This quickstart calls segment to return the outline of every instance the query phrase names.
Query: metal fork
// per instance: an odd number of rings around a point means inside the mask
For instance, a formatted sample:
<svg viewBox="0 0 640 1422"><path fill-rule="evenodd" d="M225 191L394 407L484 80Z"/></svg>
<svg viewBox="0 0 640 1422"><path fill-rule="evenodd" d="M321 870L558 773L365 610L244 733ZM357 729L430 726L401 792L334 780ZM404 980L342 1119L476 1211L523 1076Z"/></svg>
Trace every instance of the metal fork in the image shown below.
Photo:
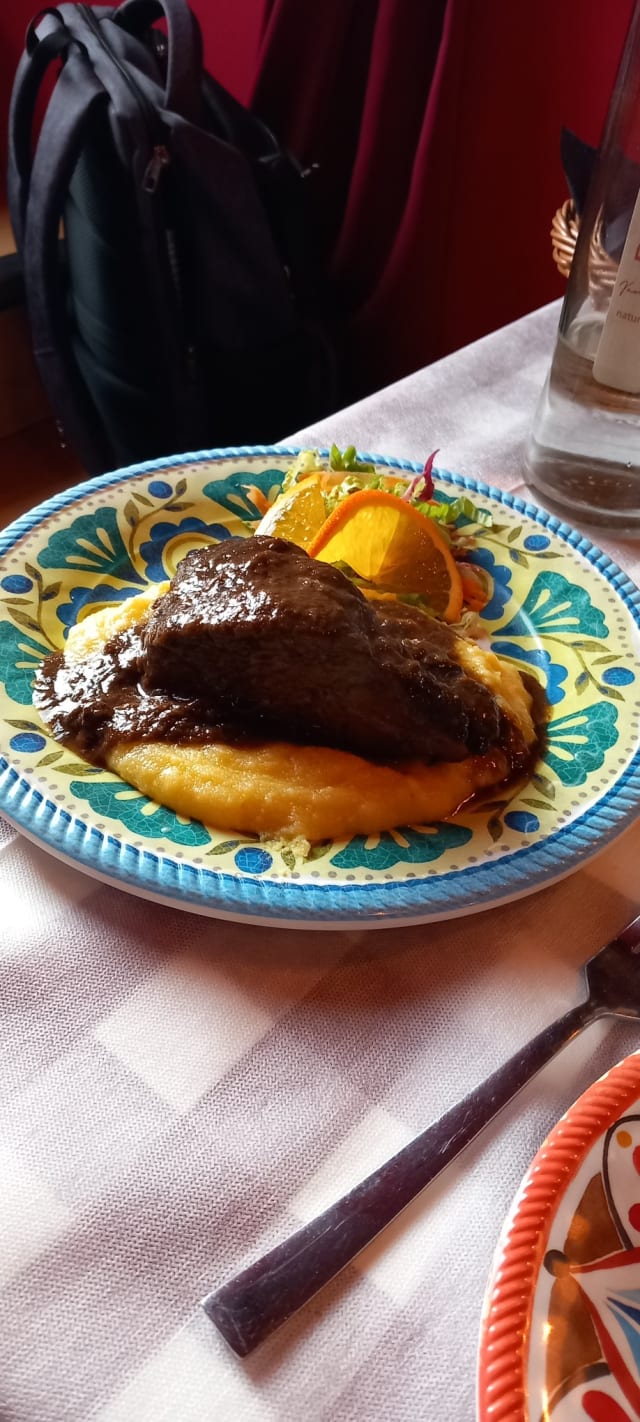
<svg viewBox="0 0 640 1422"><path fill-rule="evenodd" d="M636 959L640 951L640 915L583 966L588 997L544 1029L475 1090L328 1209L203 1300L206 1313L238 1356L246 1356L328 1283L402 1211L477 1136L540 1069L587 1026L602 1016L640 1017L640 973Z"/></svg>

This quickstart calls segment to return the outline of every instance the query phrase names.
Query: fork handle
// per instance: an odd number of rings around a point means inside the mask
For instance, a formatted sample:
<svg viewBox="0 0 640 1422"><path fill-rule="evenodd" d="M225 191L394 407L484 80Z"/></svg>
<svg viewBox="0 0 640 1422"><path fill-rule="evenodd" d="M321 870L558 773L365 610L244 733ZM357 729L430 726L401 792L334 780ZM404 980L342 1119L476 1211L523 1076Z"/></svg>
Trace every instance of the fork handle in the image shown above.
<svg viewBox="0 0 640 1422"><path fill-rule="evenodd" d="M246 1356L331 1280L450 1163L549 1060L602 1012L589 998L545 1028L466 1097L328 1209L203 1300L204 1310L237 1355Z"/></svg>

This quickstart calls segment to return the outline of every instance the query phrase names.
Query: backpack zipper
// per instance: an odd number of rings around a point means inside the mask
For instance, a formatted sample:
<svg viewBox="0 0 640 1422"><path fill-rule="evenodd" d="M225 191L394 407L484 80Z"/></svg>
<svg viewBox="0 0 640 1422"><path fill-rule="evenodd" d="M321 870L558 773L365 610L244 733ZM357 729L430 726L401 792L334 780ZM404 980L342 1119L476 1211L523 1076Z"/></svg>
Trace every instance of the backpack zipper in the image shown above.
<svg viewBox="0 0 640 1422"><path fill-rule="evenodd" d="M154 194L158 187L163 171L171 162L171 156L165 144L154 145L151 156L143 174L142 185L144 192Z"/></svg>
<svg viewBox="0 0 640 1422"><path fill-rule="evenodd" d="M126 83L144 117L151 138L157 140L153 143L151 155L142 178L142 186L144 191L152 194L156 191L163 171L171 162L170 153L165 141L166 131L163 124L159 123L155 109L140 86L136 83L116 52L107 41L101 27L90 6L83 3L79 8L89 26L103 49Z"/></svg>
<svg viewBox="0 0 640 1422"><path fill-rule="evenodd" d="M136 101L145 121L152 144L151 154L144 171L141 185L144 193L153 196L157 192L163 173L171 165L171 154L165 141L167 134L165 127L158 119L156 110L103 34L102 28L90 6L80 3L79 8L102 48L125 81ZM196 350L187 333L186 310L183 287L174 233L163 221L162 225L166 260L183 336L183 352L186 372L190 383L194 385L197 375Z"/></svg>

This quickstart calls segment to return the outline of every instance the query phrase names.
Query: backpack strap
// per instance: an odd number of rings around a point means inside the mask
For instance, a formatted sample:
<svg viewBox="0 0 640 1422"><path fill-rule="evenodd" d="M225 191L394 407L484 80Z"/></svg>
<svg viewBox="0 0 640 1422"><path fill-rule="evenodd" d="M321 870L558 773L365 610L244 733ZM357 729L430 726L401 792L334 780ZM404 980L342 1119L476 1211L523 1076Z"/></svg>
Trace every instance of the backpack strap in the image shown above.
<svg viewBox="0 0 640 1422"><path fill-rule="evenodd" d="M70 180L85 139L88 126L94 122L97 108L108 104L108 96L91 67L83 46L75 46L70 50L45 114L32 167L32 180L25 212L23 245L21 253L34 353L43 383L64 432L89 471L104 467L104 445L100 435L100 422L87 395L70 349L58 239L59 224Z"/></svg>
<svg viewBox="0 0 640 1422"><path fill-rule="evenodd" d="M197 20L184 0L125 0L110 17L130 34L140 37L157 19L164 17L167 27L167 70L164 100L165 107L192 122L197 122L200 115L200 90L202 75L203 53L201 31Z"/></svg>
<svg viewBox="0 0 640 1422"><path fill-rule="evenodd" d="M18 250L23 246L25 217L29 193L32 163L32 132L35 110L43 81L51 63L66 56L71 45L78 44L55 11L47 11L48 15L56 17L58 22L40 38L36 33L35 27L40 17L31 23L27 32L27 46L19 62L12 91L9 116L7 190L11 221Z"/></svg>

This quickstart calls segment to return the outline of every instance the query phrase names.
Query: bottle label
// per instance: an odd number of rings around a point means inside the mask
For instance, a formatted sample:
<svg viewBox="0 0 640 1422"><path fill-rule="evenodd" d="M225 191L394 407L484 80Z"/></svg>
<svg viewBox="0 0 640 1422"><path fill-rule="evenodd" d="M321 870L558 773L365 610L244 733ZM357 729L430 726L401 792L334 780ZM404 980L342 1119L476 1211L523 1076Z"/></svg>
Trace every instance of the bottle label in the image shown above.
<svg viewBox="0 0 640 1422"><path fill-rule="evenodd" d="M597 382L619 390L635 394L640 393L640 191L637 197L609 307L602 331L593 367L593 377Z"/></svg>

